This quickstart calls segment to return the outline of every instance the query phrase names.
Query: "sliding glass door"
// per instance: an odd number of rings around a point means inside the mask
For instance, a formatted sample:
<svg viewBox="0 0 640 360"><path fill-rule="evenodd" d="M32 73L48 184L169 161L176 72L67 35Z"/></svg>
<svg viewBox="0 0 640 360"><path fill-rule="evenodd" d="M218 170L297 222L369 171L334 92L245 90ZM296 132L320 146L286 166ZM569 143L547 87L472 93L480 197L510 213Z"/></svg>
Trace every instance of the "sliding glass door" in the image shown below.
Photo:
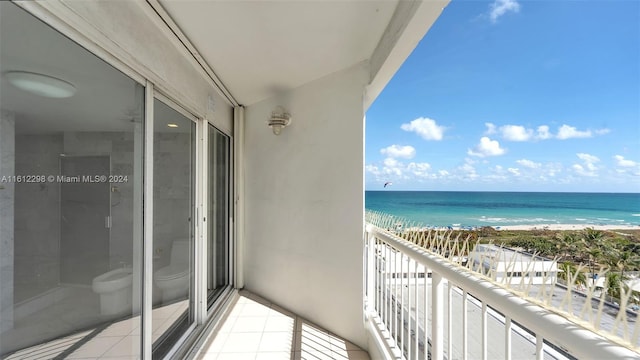
<svg viewBox="0 0 640 360"><path fill-rule="evenodd" d="M17 359L33 357L35 349L41 358L147 358L151 348L153 359L169 355L182 340L196 332L212 313L211 306L231 284L232 247L231 234L231 138L186 110L177 103L154 91L155 85L120 61L108 63L13 3L0 0L0 358ZM77 41L89 41L78 35Z"/></svg>
<svg viewBox="0 0 640 360"><path fill-rule="evenodd" d="M87 358L129 356L134 358L140 356L140 316L142 223L138 213L142 206L142 152L144 120L144 87L140 84L11 2L1 1L0 6L0 319L0 358L18 359L33 358Z"/></svg>
<svg viewBox="0 0 640 360"><path fill-rule="evenodd" d="M230 257L231 253L230 230L230 138L209 124L208 129L208 218L207 232L208 236L207 243L207 273L208 307L212 305L215 300L230 283Z"/></svg>
<svg viewBox="0 0 640 360"><path fill-rule="evenodd" d="M194 321L194 250L195 242L194 207L195 191L195 149L196 123L186 116L156 98L154 102L154 134L153 147L154 151L153 192L153 314L152 318L153 336L153 358L163 358Z"/></svg>

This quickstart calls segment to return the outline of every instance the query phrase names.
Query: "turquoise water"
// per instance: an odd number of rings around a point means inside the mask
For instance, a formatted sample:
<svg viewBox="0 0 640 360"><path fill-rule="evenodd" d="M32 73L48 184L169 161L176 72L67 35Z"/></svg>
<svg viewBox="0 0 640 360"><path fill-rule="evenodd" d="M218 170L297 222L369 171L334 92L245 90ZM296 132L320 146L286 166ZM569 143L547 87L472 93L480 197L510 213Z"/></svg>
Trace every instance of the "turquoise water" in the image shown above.
<svg viewBox="0 0 640 360"><path fill-rule="evenodd" d="M551 193L529 192L441 192L419 191L365 191L365 209L385 212L423 225L440 226L458 225L463 226L494 226L550 224L628 225L640 226L640 193Z"/></svg>

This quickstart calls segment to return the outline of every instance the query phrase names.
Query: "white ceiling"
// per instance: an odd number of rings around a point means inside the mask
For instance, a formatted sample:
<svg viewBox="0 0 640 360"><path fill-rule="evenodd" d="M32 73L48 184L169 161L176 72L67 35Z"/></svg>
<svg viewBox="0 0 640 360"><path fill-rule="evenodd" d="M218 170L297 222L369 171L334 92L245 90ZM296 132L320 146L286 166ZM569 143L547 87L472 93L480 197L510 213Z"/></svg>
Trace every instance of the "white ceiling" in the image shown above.
<svg viewBox="0 0 640 360"><path fill-rule="evenodd" d="M243 1L159 0L162 6L240 104L249 105L345 68L370 58L387 26L398 4L398 0L347 0L283 1L265 0Z"/></svg>
<svg viewBox="0 0 640 360"><path fill-rule="evenodd" d="M164 9L215 73L240 104L249 105L369 59L376 53L378 59L392 58L384 71L386 78L379 82L383 87L438 15L446 1L429 1L424 3L402 2L395 0L258 0L249 1L187 0L159 0ZM67 99L49 99L26 93L10 85L3 76L0 80L0 108L16 112L16 131L20 133L62 131L131 131L133 118L140 119L143 93L134 81L75 43L11 3L0 1L0 76L8 71L29 71L59 78L75 85L78 93ZM394 55L378 49L385 49L399 49Z"/></svg>
<svg viewBox="0 0 640 360"><path fill-rule="evenodd" d="M0 31L1 35L0 50L0 108L16 113L16 132L23 133L62 131L120 131L132 128L131 115L141 116L139 109L143 92L135 92L136 83L97 57L13 4L4 1L0 5ZM69 98L58 99L42 97L17 89L7 81L3 74L9 71L24 71L42 74L58 78L73 84L77 90L76 94Z"/></svg>
<svg viewBox="0 0 640 360"><path fill-rule="evenodd" d="M19 134L27 134L72 131L133 131L134 123L141 121L143 114L142 107L144 96L144 90L142 86L91 53L15 5L8 2L0 2L0 109L15 113L15 131ZM9 83L3 75L10 71L24 71L42 74L58 78L73 84L77 90L74 96L60 99L43 97L20 90ZM168 128L168 123L189 124L188 120L167 106L157 106L154 120L156 132L189 132L191 127Z"/></svg>

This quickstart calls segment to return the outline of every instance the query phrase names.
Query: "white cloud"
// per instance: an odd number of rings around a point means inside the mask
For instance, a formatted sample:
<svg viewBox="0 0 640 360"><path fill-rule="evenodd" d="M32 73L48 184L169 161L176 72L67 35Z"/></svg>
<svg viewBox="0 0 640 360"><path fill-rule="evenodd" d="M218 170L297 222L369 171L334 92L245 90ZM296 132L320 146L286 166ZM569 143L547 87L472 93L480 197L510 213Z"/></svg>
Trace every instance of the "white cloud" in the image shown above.
<svg viewBox="0 0 640 360"><path fill-rule="evenodd" d="M365 166L366 171L375 177L376 181L389 181L417 179L433 179L438 178L439 174L441 176L447 175L447 173L431 173L431 164L423 162L412 162L408 164L405 164L392 157L388 157L383 160L383 164L379 165L370 164Z"/></svg>
<svg viewBox="0 0 640 360"><path fill-rule="evenodd" d="M586 163L592 164L600 161L601 160L597 157L596 156L585 153L577 153L576 155L582 160Z"/></svg>
<svg viewBox="0 0 640 360"><path fill-rule="evenodd" d="M407 166L407 170L417 177L432 177L434 176L430 174L431 165L427 163L416 163L412 162Z"/></svg>
<svg viewBox="0 0 640 360"><path fill-rule="evenodd" d="M485 135L491 135L496 133L496 126L492 123L485 123L485 125L487 128L486 132L485 130Z"/></svg>
<svg viewBox="0 0 640 360"><path fill-rule="evenodd" d="M381 153L390 157L397 158L401 158L410 159L414 157L416 153L415 149L411 146L392 145L386 148L380 150Z"/></svg>
<svg viewBox="0 0 640 360"><path fill-rule="evenodd" d="M484 175L484 180L487 181L487 180L491 182L502 181L506 180L508 178L508 174L505 170L501 165L496 165L493 167L488 169L490 172L490 174Z"/></svg>
<svg viewBox="0 0 640 360"><path fill-rule="evenodd" d="M418 171L422 171L422 172L430 170L431 167L430 164L426 163L415 163L413 162L408 165L408 169Z"/></svg>
<svg viewBox="0 0 640 360"><path fill-rule="evenodd" d="M540 168L542 164L538 163L537 163L527 159L520 159L515 162L522 166L533 169Z"/></svg>
<svg viewBox="0 0 640 360"><path fill-rule="evenodd" d="M586 168L579 164L574 164L572 167L575 172L579 175L587 177L593 177L597 176L597 175L594 170L588 169L584 169Z"/></svg>
<svg viewBox="0 0 640 360"><path fill-rule="evenodd" d="M477 173L475 168L471 165L467 163L457 168L462 172L462 174L463 178L468 179L475 179L479 177Z"/></svg>
<svg viewBox="0 0 640 360"><path fill-rule="evenodd" d="M386 167L388 167L393 168L398 166L399 162L395 159L394 158L388 157L383 162Z"/></svg>
<svg viewBox="0 0 640 360"><path fill-rule="evenodd" d="M635 161L626 159L620 155L615 155L614 157L617 166L616 171L621 174L626 174L636 176L640 176L640 162Z"/></svg>
<svg viewBox="0 0 640 360"><path fill-rule="evenodd" d="M467 153L472 156L485 157L492 156L496 156L503 155L506 151L505 149L501 148L499 142L496 140L492 140L487 137L482 137L479 144L473 149L469 149Z"/></svg>
<svg viewBox="0 0 640 360"><path fill-rule="evenodd" d="M492 23L496 22L498 18L510 11L518 13L520 9L520 4L515 0L495 0L490 6L490 11L489 15Z"/></svg>
<svg viewBox="0 0 640 360"><path fill-rule="evenodd" d="M548 139L552 137L552 135L549 131L549 126L545 125L542 125L537 128L537 133L536 138L543 140L544 140Z"/></svg>
<svg viewBox="0 0 640 360"><path fill-rule="evenodd" d="M403 178L403 164L395 159L388 157L383 162L383 166L380 167L376 165L370 164L365 166L366 172L370 173L376 177L380 181L388 181L390 177L397 178Z"/></svg>
<svg viewBox="0 0 640 360"><path fill-rule="evenodd" d="M498 127L491 123L485 123L487 130L485 131L485 135L499 133L504 140L511 141L515 141L519 142L541 140L546 140L554 138L564 140L574 138L589 138L595 135L603 135L608 133L611 131L605 128L593 131L589 130L579 130L575 127L564 124L558 128L558 131L556 135L552 134L548 125L540 125L535 130L521 125L514 125L510 124Z"/></svg>
<svg viewBox="0 0 640 360"><path fill-rule="evenodd" d="M533 134L533 131L522 126L516 125L505 125L500 128L503 138L509 141L527 141L531 139Z"/></svg>
<svg viewBox="0 0 640 360"><path fill-rule="evenodd" d="M621 167L627 167L627 168L631 167L635 167L639 165L640 164L636 162L631 160L625 159L623 156L619 155L615 155L614 157L616 160L617 165Z"/></svg>
<svg viewBox="0 0 640 360"><path fill-rule="evenodd" d="M539 126L536 130L519 125L512 125L510 124L499 127L499 131L501 135L505 140L510 141L520 142L538 140L544 140L552 138L554 136L549 132L549 128L547 125L543 125Z"/></svg>
<svg viewBox="0 0 640 360"><path fill-rule="evenodd" d="M520 170L517 168L509 168L507 169L509 173L513 174L515 176L520 176L521 174L520 175Z"/></svg>
<svg viewBox="0 0 640 360"><path fill-rule="evenodd" d="M366 165L365 168L366 171L371 173L374 175L379 175L381 174L380 170L377 166L369 164L370 165Z"/></svg>
<svg viewBox="0 0 640 360"><path fill-rule="evenodd" d="M437 124L436 121L428 118L421 118L423 117L413 120L409 123L402 124L401 129L406 131L413 132L419 135L426 140L433 140L437 141L442 140L444 132L446 128Z"/></svg>
<svg viewBox="0 0 640 360"><path fill-rule="evenodd" d="M583 164L574 164L572 167L577 174L582 176L593 177L597 176L597 172L598 168L595 164L601 160L599 158L593 155L585 153L576 153L577 157L583 161Z"/></svg>
<svg viewBox="0 0 640 360"><path fill-rule="evenodd" d="M592 133L590 130L582 131L578 130L574 127L564 124L558 129L557 138L561 140L569 139L574 138L587 138L592 137Z"/></svg>

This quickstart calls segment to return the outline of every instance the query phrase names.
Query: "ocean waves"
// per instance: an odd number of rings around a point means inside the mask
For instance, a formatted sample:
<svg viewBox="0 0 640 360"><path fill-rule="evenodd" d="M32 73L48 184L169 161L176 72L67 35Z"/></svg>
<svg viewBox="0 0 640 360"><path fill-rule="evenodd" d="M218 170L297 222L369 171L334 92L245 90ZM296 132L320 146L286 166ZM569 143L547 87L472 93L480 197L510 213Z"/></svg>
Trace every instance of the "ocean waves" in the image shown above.
<svg viewBox="0 0 640 360"><path fill-rule="evenodd" d="M530 193L504 192L427 192L417 191L413 192L397 191L366 191L365 196L365 207L370 210L383 212L429 226L450 226L457 223L467 226L533 225L544 224L611 225L640 225L640 194Z"/></svg>

